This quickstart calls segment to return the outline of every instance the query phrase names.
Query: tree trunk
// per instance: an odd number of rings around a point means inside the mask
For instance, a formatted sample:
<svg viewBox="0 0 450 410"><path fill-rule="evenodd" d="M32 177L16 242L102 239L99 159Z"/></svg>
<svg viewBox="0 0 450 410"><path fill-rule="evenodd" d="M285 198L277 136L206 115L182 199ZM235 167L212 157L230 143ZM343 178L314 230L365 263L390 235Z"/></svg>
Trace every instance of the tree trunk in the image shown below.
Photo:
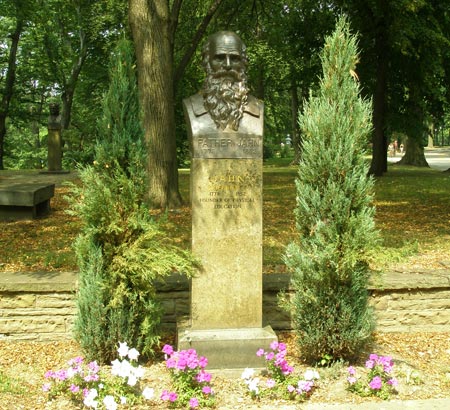
<svg viewBox="0 0 450 410"><path fill-rule="evenodd" d="M291 98L291 120L292 138L292 142L294 150L294 158L290 165L298 165L300 161L301 157L301 150L302 146L301 135L298 122L299 108L299 103L298 88L293 75L291 75L291 86L290 90Z"/></svg>
<svg viewBox="0 0 450 410"><path fill-rule="evenodd" d="M424 152L424 148L417 138L412 138L408 137L405 146L406 151L402 159L396 164L403 165L409 165L421 167L430 167L426 160Z"/></svg>
<svg viewBox="0 0 450 410"><path fill-rule="evenodd" d="M18 17L14 31L11 35L11 41L7 72L5 81L4 92L0 104L0 170L4 169L3 159L4 155L4 143L6 135L6 118L8 115L10 102L12 97L16 71L16 56L18 48L18 45L23 26L23 20Z"/></svg>
<svg viewBox="0 0 450 410"><path fill-rule="evenodd" d="M175 130L175 120L173 90L173 49L171 41L172 37L170 31L171 24L167 0L129 0L129 20L133 37L137 61L138 83L143 114L143 122L145 133L145 139L148 147L149 199L153 206L163 208L178 207L181 203L181 197L178 190L178 175Z"/></svg>
<svg viewBox="0 0 450 410"><path fill-rule="evenodd" d="M389 57L387 52L388 48L386 18L387 9L385 0L381 0L379 6L383 13L383 17L379 20L377 32L375 39L375 46L377 59L376 80L376 86L373 98L373 116L372 159L371 165L369 173L376 176L382 176L387 170L387 152L388 144L385 127L386 106L387 84L388 62Z"/></svg>

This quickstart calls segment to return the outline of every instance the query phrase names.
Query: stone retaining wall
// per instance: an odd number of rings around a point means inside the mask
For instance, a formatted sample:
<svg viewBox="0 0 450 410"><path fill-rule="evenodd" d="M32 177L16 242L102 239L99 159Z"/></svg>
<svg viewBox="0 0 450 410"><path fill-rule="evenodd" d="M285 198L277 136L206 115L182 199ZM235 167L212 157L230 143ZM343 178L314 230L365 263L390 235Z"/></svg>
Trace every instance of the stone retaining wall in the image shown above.
<svg viewBox="0 0 450 410"><path fill-rule="evenodd" d="M46 341L72 338L71 330L75 314L75 297L77 276L75 272L64 272L60 273L0 273L0 338L10 340L29 340ZM371 301L376 310L378 330L384 332L437 332L450 330L450 270L432 272L410 273L393 272L374 280L370 287ZM168 329L175 329L177 319L189 315L189 283L183 276L174 275L165 283L158 284L158 293L165 311L163 326ZM292 330L290 317L277 306L277 295L281 289L289 290L290 275L286 274L264 275L263 316L264 324L269 324L276 330Z"/></svg>

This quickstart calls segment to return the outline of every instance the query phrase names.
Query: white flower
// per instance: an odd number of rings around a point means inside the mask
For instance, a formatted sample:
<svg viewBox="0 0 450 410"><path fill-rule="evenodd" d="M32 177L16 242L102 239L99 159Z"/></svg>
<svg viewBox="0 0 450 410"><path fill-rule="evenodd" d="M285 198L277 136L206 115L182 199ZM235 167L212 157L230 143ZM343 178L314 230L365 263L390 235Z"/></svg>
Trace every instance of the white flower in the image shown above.
<svg viewBox="0 0 450 410"><path fill-rule="evenodd" d="M135 377L139 379L143 377L145 372L145 368L141 366L136 367L138 368L134 368L133 373L135 376Z"/></svg>
<svg viewBox="0 0 450 410"><path fill-rule="evenodd" d="M245 368L241 376L241 378L247 380L252 378L255 372L255 370L251 368Z"/></svg>
<svg viewBox="0 0 450 410"><path fill-rule="evenodd" d="M120 397L121 403L122 404L126 404L127 400L128 399L124 396L122 396Z"/></svg>
<svg viewBox="0 0 450 410"><path fill-rule="evenodd" d="M131 373L128 377L128 382L126 383L130 386L135 386L137 382L137 378L132 374Z"/></svg>
<svg viewBox="0 0 450 410"><path fill-rule="evenodd" d="M145 388L142 393L143 397L147 400L151 400L153 398L154 394L154 390L153 388L145 387Z"/></svg>
<svg viewBox="0 0 450 410"><path fill-rule="evenodd" d="M117 350L120 357L124 357L128 355L129 349L126 342L123 343L119 342L119 346L118 350Z"/></svg>
<svg viewBox="0 0 450 410"><path fill-rule="evenodd" d="M133 348L128 351L128 356L130 360L137 360L140 354L135 348Z"/></svg>
<svg viewBox="0 0 450 410"><path fill-rule="evenodd" d="M315 370L313 370L309 369L305 371L304 376L304 380L309 381L316 380L320 379L320 377L319 373Z"/></svg>
<svg viewBox="0 0 450 410"><path fill-rule="evenodd" d="M259 382L259 378L254 378L256 379L253 379L248 382L248 386L249 390L255 394L258 394L259 392L258 384Z"/></svg>
<svg viewBox="0 0 450 410"><path fill-rule="evenodd" d="M98 393L96 389L90 389L88 393L84 399L83 404L87 407L93 408L96 409L98 404L98 403L95 399L98 395Z"/></svg>
<svg viewBox="0 0 450 410"><path fill-rule="evenodd" d="M118 406L118 405L115 401L114 397L110 395L106 395L103 400L103 404L105 405L106 410L117 410Z"/></svg>

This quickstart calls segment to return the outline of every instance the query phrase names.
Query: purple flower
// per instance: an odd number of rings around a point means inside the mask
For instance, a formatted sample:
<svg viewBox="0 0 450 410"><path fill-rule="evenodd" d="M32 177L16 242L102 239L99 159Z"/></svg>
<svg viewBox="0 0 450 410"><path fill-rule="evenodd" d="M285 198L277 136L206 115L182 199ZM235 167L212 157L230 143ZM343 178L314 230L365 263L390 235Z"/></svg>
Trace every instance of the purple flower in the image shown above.
<svg viewBox="0 0 450 410"><path fill-rule="evenodd" d="M379 357L378 356L377 354L370 354L369 357L369 359L373 361L377 361Z"/></svg>
<svg viewBox="0 0 450 410"><path fill-rule="evenodd" d="M354 376L356 374L356 370L353 366L349 366L347 369L348 373L352 376Z"/></svg>
<svg viewBox="0 0 450 410"><path fill-rule="evenodd" d="M392 378L386 382L388 383L388 384L394 387L398 386L398 382L397 379L393 378Z"/></svg>
<svg viewBox="0 0 450 410"><path fill-rule="evenodd" d="M199 407L199 403L197 398L191 398L189 402L190 409L191 408L197 408Z"/></svg>
<svg viewBox="0 0 450 410"><path fill-rule="evenodd" d="M311 381L300 380L298 383L298 388L297 390L300 394L304 392L310 392L313 386L315 384Z"/></svg>
<svg viewBox="0 0 450 410"><path fill-rule="evenodd" d="M347 378L348 383L351 385L355 384L357 381L356 377L352 376L351 376Z"/></svg>
<svg viewBox="0 0 450 410"><path fill-rule="evenodd" d="M260 348L257 352L256 355L259 357L263 356L265 353L264 349Z"/></svg>
<svg viewBox="0 0 450 410"><path fill-rule="evenodd" d="M70 391L73 393L78 393L80 391L80 387L74 384L73 383L70 387Z"/></svg>
<svg viewBox="0 0 450 410"><path fill-rule="evenodd" d="M289 392L290 393L291 393L295 391L295 387L291 385L289 385L288 384L287 389Z"/></svg>
<svg viewBox="0 0 450 410"><path fill-rule="evenodd" d="M367 367L365 368L371 369L375 366L375 362L372 360L367 360L365 366Z"/></svg>
<svg viewBox="0 0 450 410"><path fill-rule="evenodd" d="M46 372L44 376L46 378L56 378L56 373L54 371L50 370Z"/></svg>
<svg viewBox="0 0 450 410"><path fill-rule="evenodd" d="M378 390L382 388L382 381L381 377L377 376L375 376L369 384L369 387L374 390Z"/></svg>
<svg viewBox="0 0 450 410"><path fill-rule="evenodd" d="M88 367L92 372L97 373L100 369L100 368L96 361L95 361L88 363Z"/></svg>
<svg viewBox="0 0 450 410"><path fill-rule="evenodd" d="M169 395L169 401L173 403L174 402L177 400L178 396L175 392L170 392Z"/></svg>
<svg viewBox="0 0 450 410"><path fill-rule="evenodd" d="M58 370L55 375L56 377L57 378L62 381L66 380L68 378L67 371L64 369L60 370Z"/></svg>

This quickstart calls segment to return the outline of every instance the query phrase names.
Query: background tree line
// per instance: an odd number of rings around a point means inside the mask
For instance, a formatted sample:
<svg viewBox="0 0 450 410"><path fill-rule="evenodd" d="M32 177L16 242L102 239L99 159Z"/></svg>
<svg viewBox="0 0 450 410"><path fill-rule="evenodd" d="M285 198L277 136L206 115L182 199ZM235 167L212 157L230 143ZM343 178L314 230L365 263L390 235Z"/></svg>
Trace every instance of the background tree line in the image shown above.
<svg viewBox="0 0 450 410"><path fill-rule="evenodd" d="M247 45L250 59L249 76L252 93L266 102L265 152L268 156L290 134L297 160L301 154L302 134L296 118L311 90L316 88L320 71L319 51L323 46L325 36L332 32L337 18L342 12L348 16L352 30L359 33L360 62L354 75L359 77L363 93L373 99L373 134L367 144L371 144L373 156L370 172L379 176L387 171L387 145L394 138L406 145L406 153L402 161L407 164L426 165L423 147L430 130L445 140L450 128L448 121L450 69L450 4L436 0L207 0L102 0L94 2L87 0L0 0L0 168L46 167L46 127L49 101L61 103L65 166L92 161L94 142L98 136L96 124L101 112L101 97L108 87L107 62L118 39L124 36L134 41L144 132L148 147L149 191L155 207L177 206L182 200L178 192L177 167L188 164L187 143L181 106L181 99L198 91L203 80L200 58L200 46L208 34L223 29L237 31Z"/></svg>

